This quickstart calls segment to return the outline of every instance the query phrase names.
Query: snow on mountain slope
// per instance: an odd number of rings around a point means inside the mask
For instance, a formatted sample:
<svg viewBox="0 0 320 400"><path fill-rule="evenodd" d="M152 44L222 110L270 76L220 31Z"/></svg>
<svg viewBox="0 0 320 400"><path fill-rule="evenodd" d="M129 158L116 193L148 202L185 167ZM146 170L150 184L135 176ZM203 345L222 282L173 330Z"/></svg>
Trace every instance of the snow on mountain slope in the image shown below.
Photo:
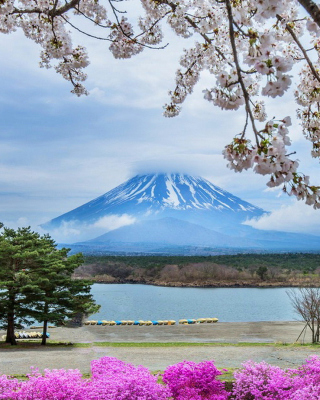
<svg viewBox="0 0 320 400"><path fill-rule="evenodd" d="M61 227L67 223L74 225L77 223L89 225L95 224L102 218L109 216L121 216L126 215L139 220L152 216L165 217L176 217L193 222L198 222L198 216L203 213L207 216L202 220L206 220L209 214L214 215L219 219L222 215L231 214L233 219L242 220L261 216L265 211L249 203L214 185L203 178L180 174L151 174L149 175L138 175L110 191L83 205L50 221L42 226L45 230Z"/></svg>
<svg viewBox="0 0 320 400"><path fill-rule="evenodd" d="M172 254L184 252L196 252L225 251L223 249L245 249L261 251L303 251L320 249L320 238L305 235L257 230L241 223L249 219L261 217L265 211L237 197L202 178L181 174L151 174L137 176L99 197L42 225L43 229L50 233L57 242L74 243L83 251L91 253L93 248L100 252L114 251L124 253L149 252L167 249Z"/></svg>

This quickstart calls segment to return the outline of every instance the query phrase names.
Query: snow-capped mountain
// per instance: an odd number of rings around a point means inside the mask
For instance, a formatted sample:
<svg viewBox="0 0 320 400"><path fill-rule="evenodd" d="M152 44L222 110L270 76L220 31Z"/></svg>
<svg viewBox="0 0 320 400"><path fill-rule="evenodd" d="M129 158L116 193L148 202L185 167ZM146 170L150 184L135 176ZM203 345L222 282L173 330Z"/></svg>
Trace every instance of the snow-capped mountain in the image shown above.
<svg viewBox="0 0 320 400"><path fill-rule="evenodd" d="M242 224L246 220L262 216L265 211L237 197L202 178L183 174L151 174L136 176L110 191L83 205L52 220L41 226L57 240L67 243L89 241L81 244L83 249L96 247L101 251L144 252L156 252L169 247L171 252L175 252L175 248L195 247L218 248L260 249L264 250L285 247L284 250L292 247L292 243L298 242L301 250L305 249L305 244L313 249L320 248L320 238L307 237L303 239L301 235L259 231ZM61 238L61 233L66 233L68 239Z"/></svg>
<svg viewBox="0 0 320 400"><path fill-rule="evenodd" d="M261 216L265 211L255 206L214 185L203 178L180 174L153 174L151 175L138 175L110 191L83 205L54 219L42 226L46 228L55 228L67 223L74 223L79 222L88 224L94 224L102 218L109 216L120 216L124 215L142 219L153 217L173 216L188 220L190 215L205 213L206 217L210 215L222 215L230 214L238 220Z"/></svg>

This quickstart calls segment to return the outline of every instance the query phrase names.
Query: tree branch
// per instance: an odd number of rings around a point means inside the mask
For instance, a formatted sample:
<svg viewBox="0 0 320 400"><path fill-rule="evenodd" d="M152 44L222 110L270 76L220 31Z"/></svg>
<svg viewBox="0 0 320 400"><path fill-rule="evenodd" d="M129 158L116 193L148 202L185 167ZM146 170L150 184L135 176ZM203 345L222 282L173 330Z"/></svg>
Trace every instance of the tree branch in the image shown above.
<svg viewBox="0 0 320 400"><path fill-rule="evenodd" d="M71 9L76 7L80 2L80 0L72 0L68 3L67 3L63 6L57 9L56 8L57 2L55 2L53 8L47 12L45 12L39 8L35 8L22 10L17 8L14 9L11 14L45 14L51 17L61 16L62 15L67 12Z"/></svg>
<svg viewBox="0 0 320 400"><path fill-rule="evenodd" d="M51 16L59 16L65 13L71 9L74 8L79 5L80 1L81 0L72 0L68 3L67 3L63 6L57 9L58 10L52 9L48 14Z"/></svg>
<svg viewBox="0 0 320 400"><path fill-rule="evenodd" d="M314 1L310 0L298 0L298 1L301 5L308 13L317 24L320 28L320 11L319 7Z"/></svg>
<svg viewBox="0 0 320 400"><path fill-rule="evenodd" d="M242 89L245 101L246 107L246 111L249 115L251 122L252 128L254 132L256 139L257 145L259 145L258 140L259 133L256 128L254 118L251 110L250 103L250 97L246 89L242 76L237 51L234 34L234 28L232 10L230 0L226 0L226 5L229 23L229 33L232 50L237 73L240 85Z"/></svg>
<svg viewBox="0 0 320 400"><path fill-rule="evenodd" d="M291 27L287 24L286 25L286 29L291 35L294 40L300 49L304 56L315 78L320 82L320 77L315 68L308 55L306 50L304 48L296 35ZM283 18L279 15L277 15L278 22L279 20L280 22Z"/></svg>

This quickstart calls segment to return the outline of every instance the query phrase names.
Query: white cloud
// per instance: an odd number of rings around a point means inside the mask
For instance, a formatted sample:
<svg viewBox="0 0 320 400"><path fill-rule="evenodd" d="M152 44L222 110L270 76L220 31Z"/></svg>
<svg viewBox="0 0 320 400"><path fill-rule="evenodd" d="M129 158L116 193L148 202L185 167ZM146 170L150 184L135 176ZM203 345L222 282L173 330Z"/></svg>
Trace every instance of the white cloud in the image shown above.
<svg viewBox="0 0 320 400"><path fill-rule="evenodd" d="M246 222L245 224L261 230L272 230L290 232L308 233L309 234L320 235L320 210L315 210L311 207L300 201L293 200L290 205L283 206L278 209L273 211L268 215L266 215L257 220L253 219Z"/></svg>
<svg viewBox="0 0 320 400"><path fill-rule="evenodd" d="M108 232L119 228L125 226L133 224L136 222L136 218L135 218L127 214L118 215L114 214L112 215L108 215L101 218L94 223L88 224L76 220L70 221L63 221L60 227L51 230L39 229L43 233L49 233L54 239L56 241L60 243L71 243L84 241L88 240L93 239Z"/></svg>
<svg viewBox="0 0 320 400"><path fill-rule="evenodd" d="M104 229L105 233L119 228L123 226L131 225L132 224L136 222L136 218L133 217L127 214L123 214L121 215L111 215L105 216L101 218L96 222L93 225L93 227Z"/></svg>

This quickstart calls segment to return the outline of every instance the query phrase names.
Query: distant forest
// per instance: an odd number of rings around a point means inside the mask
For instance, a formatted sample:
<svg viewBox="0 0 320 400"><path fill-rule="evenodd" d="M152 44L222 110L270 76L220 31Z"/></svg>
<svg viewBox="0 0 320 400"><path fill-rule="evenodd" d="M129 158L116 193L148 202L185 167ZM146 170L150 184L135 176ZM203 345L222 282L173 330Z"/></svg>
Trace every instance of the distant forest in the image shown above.
<svg viewBox="0 0 320 400"><path fill-rule="evenodd" d="M84 264L76 270L75 277L87 277L97 282L114 283L141 283L170 286L211 286L215 287L242 286L293 286L320 285L320 254L314 253L283 253L279 254L249 254L206 256L95 256L86 256Z"/></svg>

